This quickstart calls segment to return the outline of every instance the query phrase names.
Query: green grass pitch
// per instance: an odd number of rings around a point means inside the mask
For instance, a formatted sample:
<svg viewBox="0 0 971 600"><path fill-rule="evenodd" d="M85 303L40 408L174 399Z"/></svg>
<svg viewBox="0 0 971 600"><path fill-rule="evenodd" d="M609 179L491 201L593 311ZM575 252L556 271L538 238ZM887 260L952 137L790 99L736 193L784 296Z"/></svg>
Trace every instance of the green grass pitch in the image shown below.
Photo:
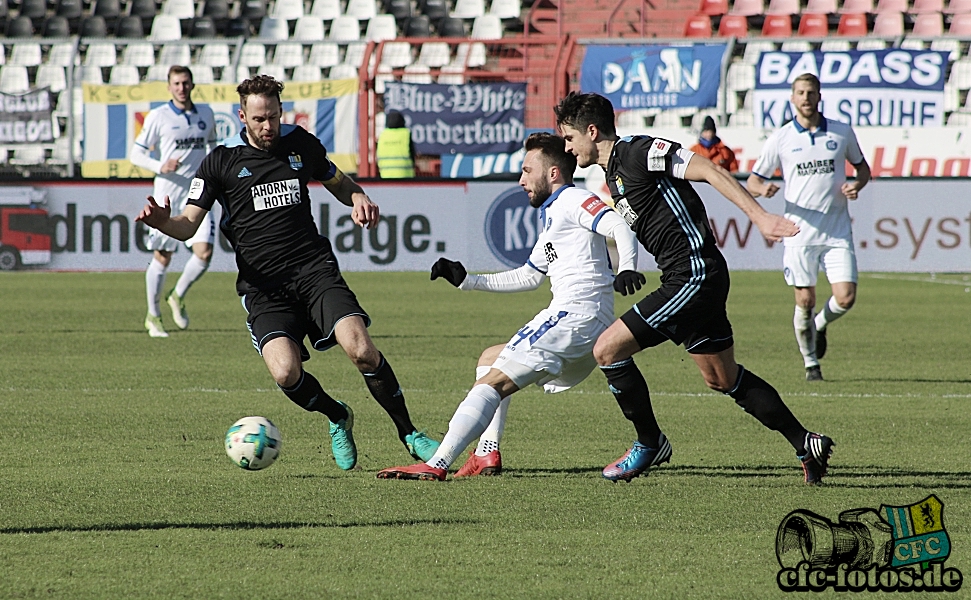
<svg viewBox="0 0 971 600"><path fill-rule="evenodd" d="M144 282L142 274L17 273L0 276L0 598L476 598L783 598L776 585L775 533L784 515L797 508L835 518L849 508L912 504L932 493L941 498L953 550L947 564L971 575L971 284L967 275L862 274L857 306L830 330L823 383L806 384L792 329L792 296L779 273L734 273L730 307L738 361L775 385L805 426L831 435L838 443L825 486L805 487L799 465L781 435L765 430L727 397L708 391L685 351L670 344L641 353L635 359L648 380L660 422L674 447L672 462L629 484L604 481L599 470L626 450L634 436L597 371L576 389L555 396L524 389L512 401L503 449L503 476L441 483L376 480L377 469L411 462L388 420L340 349L315 354L307 366L331 394L354 407L361 469L342 473L331 459L325 418L296 408L277 390L249 340L231 273L208 273L186 298L192 327L168 337L151 340L144 330ZM549 300L548 288L521 294L462 293L421 273L350 273L345 276L374 320L370 333L398 373L415 423L439 437L474 379L475 359L484 347L504 342ZM254 414L272 419L283 433L282 457L268 470L248 473L232 465L221 447L225 430L239 417ZM631 300L617 296L618 314Z"/></svg>

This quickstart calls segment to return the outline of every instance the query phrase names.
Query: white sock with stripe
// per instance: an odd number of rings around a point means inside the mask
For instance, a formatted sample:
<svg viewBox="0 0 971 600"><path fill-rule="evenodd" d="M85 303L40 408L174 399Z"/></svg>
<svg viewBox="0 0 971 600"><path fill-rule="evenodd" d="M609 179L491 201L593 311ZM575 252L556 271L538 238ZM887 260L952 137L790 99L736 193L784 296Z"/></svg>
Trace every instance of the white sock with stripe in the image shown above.
<svg viewBox="0 0 971 600"><path fill-rule="evenodd" d="M495 389L487 385L480 384L473 387L457 409L449 423L449 429L435 454L426 464L432 467L447 469L453 463L455 459L471 442L483 433L494 416L501 402L499 394Z"/></svg>
<svg viewBox="0 0 971 600"><path fill-rule="evenodd" d="M193 254L188 261L175 286L175 292L179 297L184 297L191 286L194 283L205 274L209 266L209 262L203 260Z"/></svg>
<svg viewBox="0 0 971 600"><path fill-rule="evenodd" d="M153 316L157 317L161 316L159 304L166 273L166 267L156 259L153 258L146 271L146 289L148 305L148 312Z"/></svg>
<svg viewBox="0 0 971 600"><path fill-rule="evenodd" d="M824 331L829 324L843 316L850 309L844 309L836 302L835 297L831 296L827 302L823 310L815 318L815 327L817 331Z"/></svg>
<svg viewBox="0 0 971 600"><path fill-rule="evenodd" d="M816 357L815 350L815 342L816 330L812 316L812 311L808 308L801 307L797 305L794 312L793 322L797 343L804 360L805 367L817 366L819 363Z"/></svg>

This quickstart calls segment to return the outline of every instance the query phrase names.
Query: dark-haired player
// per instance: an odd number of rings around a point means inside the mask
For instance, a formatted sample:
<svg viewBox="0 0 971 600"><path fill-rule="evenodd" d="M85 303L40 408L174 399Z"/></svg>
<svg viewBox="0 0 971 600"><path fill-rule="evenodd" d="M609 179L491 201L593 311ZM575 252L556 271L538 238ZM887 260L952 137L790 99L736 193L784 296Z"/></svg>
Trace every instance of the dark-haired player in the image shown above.
<svg viewBox="0 0 971 600"><path fill-rule="evenodd" d="M634 425L638 438L627 453L602 471L605 479L629 481L671 458L671 445L659 428L651 404L647 383L631 357L638 352L669 340L686 347L709 387L731 396L741 407L768 428L781 432L803 463L806 483L816 484L824 477L833 445L831 438L807 431L794 416L771 385L735 362L732 329L725 310L729 287L728 265L716 245L703 204L690 182L705 181L745 212L766 239L777 240L798 233L796 225L780 216L767 213L726 170L671 141L648 136L618 137L615 131L613 106L603 95L571 93L555 107L557 125L566 142L567 150L577 156L579 166L601 165L616 207L646 250L654 256L661 272L661 285L612 324L598 339L593 352L623 413Z"/></svg>
<svg viewBox="0 0 971 600"><path fill-rule="evenodd" d="M342 277L329 241L320 235L313 219L307 184L312 179L319 180L341 203L352 207L351 218L356 225L372 227L379 221L379 210L359 185L330 162L325 149L317 138L296 125L281 125L283 84L264 74L242 82L237 88L240 98L239 116L245 128L206 157L191 184L186 209L178 217L171 217L168 197L161 208L151 198L137 219L178 239L188 239L217 200L222 205L223 217L220 227L233 246L239 271L236 288L248 313L247 325L254 343L276 383L288 398L305 410L323 413L329 419L333 454L339 468L347 470L356 466L357 453L352 434L353 414L350 407L326 394L317 379L303 370L302 361L310 358L303 344L305 336L316 350L322 351L339 344L364 377L369 391L395 422L400 440L418 461L432 457L439 444L413 426L395 373L368 335L369 318Z"/></svg>

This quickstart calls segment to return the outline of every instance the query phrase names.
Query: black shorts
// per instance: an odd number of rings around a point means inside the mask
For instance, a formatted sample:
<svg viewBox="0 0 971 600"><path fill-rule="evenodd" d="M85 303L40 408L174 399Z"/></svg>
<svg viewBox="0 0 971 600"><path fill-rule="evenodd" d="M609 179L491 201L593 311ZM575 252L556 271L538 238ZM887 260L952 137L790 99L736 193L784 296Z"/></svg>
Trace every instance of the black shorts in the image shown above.
<svg viewBox="0 0 971 600"><path fill-rule="evenodd" d="M262 348L268 341L280 337L288 337L301 346L303 360L309 360L309 353L303 345L305 336L315 350L324 351L337 344L333 331L340 320L349 316L361 316L366 326L370 326L370 318L360 305L343 278L333 256L328 253L324 258L302 268L288 281L273 289L247 293L241 300L248 313L247 324L255 348L262 354Z"/></svg>
<svg viewBox="0 0 971 600"><path fill-rule="evenodd" d="M730 284L728 269L723 260L705 259L704 276L693 275L689 268L663 274L661 286L635 305L620 318L627 326L642 349L656 346L668 340L683 346L691 354L707 354L721 352L733 345L732 328L727 316L726 305Z"/></svg>

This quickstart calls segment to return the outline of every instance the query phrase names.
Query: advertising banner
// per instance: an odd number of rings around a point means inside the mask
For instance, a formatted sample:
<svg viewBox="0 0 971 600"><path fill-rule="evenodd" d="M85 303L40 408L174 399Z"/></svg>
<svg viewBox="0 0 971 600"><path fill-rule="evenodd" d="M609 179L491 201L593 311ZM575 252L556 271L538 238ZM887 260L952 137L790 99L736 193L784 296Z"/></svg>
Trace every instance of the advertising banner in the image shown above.
<svg viewBox="0 0 971 600"><path fill-rule="evenodd" d="M459 85L414 84L387 82L384 97L385 110L402 112L418 153L434 155L489 153L511 153L519 149L525 138L525 124L526 83L479 83Z"/></svg>
<svg viewBox="0 0 971 600"><path fill-rule="evenodd" d="M0 93L0 144L25 144L52 143L55 137L52 121L52 110L49 87L22 94L14 94Z"/></svg>
<svg viewBox="0 0 971 600"><path fill-rule="evenodd" d="M794 117L789 100L793 80L802 73L811 73L820 78L822 99L820 109L827 118L859 126L916 127L939 127L943 125L944 109L944 87L948 62L948 52L925 50L908 50L896 48L889 50L867 51L825 52L820 51L801 53L771 51L762 53L757 64L754 103L756 127L777 128Z"/></svg>
<svg viewBox="0 0 971 600"><path fill-rule="evenodd" d="M89 178L151 178L153 173L134 166L128 161L129 152L149 110L166 103L171 99L165 82L151 82L133 86L83 85L84 101L84 151L81 176ZM284 123L296 124L316 135L325 146L332 161L345 172L357 172L358 83L355 79L306 83L288 83L282 95ZM198 84L193 90L192 96L195 103L210 105L215 115L218 138L222 140L237 134L242 128L238 115L239 103L235 85L219 84Z"/></svg>
<svg viewBox="0 0 971 600"><path fill-rule="evenodd" d="M368 195L380 206L382 221L370 231L352 224L349 208L337 202L322 186L311 186L313 214L321 234L330 238L342 269L349 271L425 271L441 256L463 262L471 273L497 271L523 265L541 230L536 209L529 207L527 194L512 182L439 183L433 184L368 183ZM148 181L136 183L88 184L37 184L25 195L11 193L19 189L0 186L0 211L18 209L31 237L22 250L48 250L45 259L28 268L58 270L143 271L153 255L145 246L147 230L133 221L152 187ZM971 272L971 201L966 193L967 181L955 179L873 180L850 205L856 253L861 271L898 272ZM766 242L745 215L708 185L695 186L705 202L713 234L733 270L781 270L782 244ZM235 271L234 254L221 235L215 247L211 271ZM782 212L782 191L775 198L761 201L768 211ZM173 257L173 270L180 270L191 253L182 247ZM640 270L654 270L655 263L642 249L638 264ZM28 195L29 204L42 210L24 208Z"/></svg>
<svg viewBox="0 0 971 600"><path fill-rule="evenodd" d="M582 92L595 92L608 98L616 110L655 108L665 109L683 107L715 107L717 102L722 59L726 48L725 44L672 45L587 45L581 70L580 84Z"/></svg>

